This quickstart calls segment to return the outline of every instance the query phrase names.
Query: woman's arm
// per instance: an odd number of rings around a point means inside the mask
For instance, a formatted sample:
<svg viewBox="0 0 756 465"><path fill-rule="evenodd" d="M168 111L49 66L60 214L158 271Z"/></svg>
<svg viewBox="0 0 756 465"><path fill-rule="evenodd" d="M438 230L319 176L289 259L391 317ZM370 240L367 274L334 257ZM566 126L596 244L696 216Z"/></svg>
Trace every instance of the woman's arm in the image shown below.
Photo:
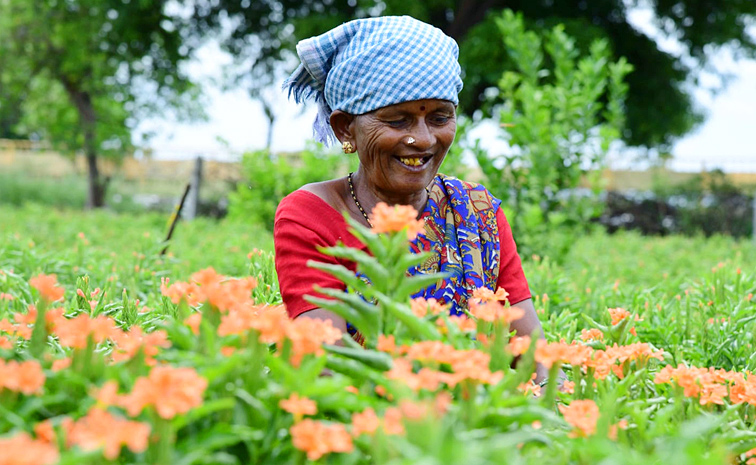
<svg viewBox="0 0 756 465"><path fill-rule="evenodd" d="M524 315L519 319L512 322L510 328L516 331L518 336L532 336L536 331L540 339L544 339L543 329L538 318L531 298L529 298L512 305L512 307L524 310ZM536 374L535 383L539 384L547 378L548 374L548 369L538 362L536 365ZM515 365L517 360L516 358Z"/></svg>

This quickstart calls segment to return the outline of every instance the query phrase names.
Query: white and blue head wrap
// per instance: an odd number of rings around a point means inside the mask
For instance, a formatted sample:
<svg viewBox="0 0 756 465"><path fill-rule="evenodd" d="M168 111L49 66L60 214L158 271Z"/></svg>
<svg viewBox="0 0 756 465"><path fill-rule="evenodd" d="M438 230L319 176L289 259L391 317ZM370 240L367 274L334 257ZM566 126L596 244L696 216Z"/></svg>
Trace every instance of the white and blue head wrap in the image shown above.
<svg viewBox="0 0 756 465"><path fill-rule="evenodd" d="M298 104L313 97L318 105L318 113L313 126L314 137L319 142L327 144L336 140L329 121L332 111L338 110L357 115L366 113L388 105L420 99L443 99L458 104L458 94L462 88L457 43L439 29L408 16L394 17L390 16L355 20L343 24L321 35L300 41L296 49L302 63L285 82L284 87Z"/></svg>

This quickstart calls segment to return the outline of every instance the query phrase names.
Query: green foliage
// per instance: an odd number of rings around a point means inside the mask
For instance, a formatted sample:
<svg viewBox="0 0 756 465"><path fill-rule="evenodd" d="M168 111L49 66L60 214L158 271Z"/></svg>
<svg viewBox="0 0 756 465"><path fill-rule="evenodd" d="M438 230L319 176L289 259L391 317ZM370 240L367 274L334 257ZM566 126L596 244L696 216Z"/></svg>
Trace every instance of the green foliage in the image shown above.
<svg viewBox="0 0 756 465"><path fill-rule="evenodd" d="M711 60L720 46L735 46L739 55L754 56L756 41L748 30L755 17L752 0L711 0L703 3L697 0L669 0L648 2L565 0L542 2L527 0L490 0L479 4L465 0L433 0L418 2L399 0L336 0L325 2L314 0L281 0L245 3L234 0L196 0L189 27L197 37L212 31L227 31L226 16L233 18L234 25L223 44L239 61L249 63L237 69L228 77L231 83L251 74L262 78L247 81L253 94L259 86L267 86L273 69L293 58L296 41L324 32L346 21L361 17L408 14L439 27L459 42L465 85L460 98L462 111L471 116L484 105L486 90L496 86L503 72L512 69L513 64L498 40L499 32L494 20L505 7L521 13L530 26L541 33L563 23L566 32L577 40L582 50L588 51L590 42L603 38L616 56L624 56L636 71L628 77L628 100L624 112L628 124L621 137L631 145L668 146L703 120L702 112L695 106L688 83L696 79L702 69L711 70ZM635 29L628 20L631 10L639 7L652 10L655 15L653 21L664 33L679 40L684 49L680 55L662 50L654 39Z"/></svg>
<svg viewBox="0 0 756 465"><path fill-rule="evenodd" d="M601 40L592 43L588 54L582 57L575 45L575 41L565 34L563 27L557 26L542 39L536 32L526 30L522 17L507 10L496 19L502 41L516 71L506 71L499 80L499 93L488 100L498 111L502 127L506 128L503 136L511 147L510 153L492 155L477 149L476 156L485 177L485 185L502 199L516 238L525 255L538 252L561 258L574 239L565 229L551 235L556 228L584 226L600 212L600 206L596 198L599 191L598 179L589 179L592 191L589 196L580 196L576 190L587 176L599 172L610 144L619 137L623 121L623 101L626 89L623 79L631 68L623 58L613 63L607 43Z"/></svg>
<svg viewBox="0 0 756 465"><path fill-rule="evenodd" d="M0 55L0 94L12 94L22 113L10 115L17 122L12 129L15 133L47 140L58 150L68 152L83 151L87 157L90 176L89 205L96 207L103 206L106 183L97 169L97 156L122 157L132 148L131 133L140 119L150 113L171 111L176 117L194 117L203 114L196 102L197 92L178 66L189 57L190 48L183 41L173 16L167 12L165 0L102 3L96 0L43 1L7 0L0 3L0 42L4 43ZM0 118L4 118L5 110L0 108Z"/></svg>
<svg viewBox="0 0 756 465"><path fill-rule="evenodd" d="M296 154L273 154L266 150L262 150L245 154L242 161L242 173L244 181L238 185L236 191L229 194L229 219L262 225L272 232L274 223L275 212L280 201L287 195L306 184L324 181L345 175L350 171L356 171L358 160L355 155L329 152L321 145L313 143L304 150Z"/></svg>

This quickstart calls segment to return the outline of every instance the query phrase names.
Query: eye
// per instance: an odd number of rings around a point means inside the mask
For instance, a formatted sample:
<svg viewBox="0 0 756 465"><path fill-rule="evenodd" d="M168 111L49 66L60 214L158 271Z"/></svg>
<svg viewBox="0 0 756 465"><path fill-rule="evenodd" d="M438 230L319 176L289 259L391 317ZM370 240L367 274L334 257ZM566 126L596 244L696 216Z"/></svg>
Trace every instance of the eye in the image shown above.
<svg viewBox="0 0 756 465"><path fill-rule="evenodd" d="M398 128L403 127L406 123L407 121L404 117L400 119L389 120L385 122L393 128Z"/></svg>
<svg viewBox="0 0 756 465"><path fill-rule="evenodd" d="M435 115L431 115L430 119L431 123L438 125L443 125L449 122L451 118L449 115L443 114L433 114Z"/></svg>

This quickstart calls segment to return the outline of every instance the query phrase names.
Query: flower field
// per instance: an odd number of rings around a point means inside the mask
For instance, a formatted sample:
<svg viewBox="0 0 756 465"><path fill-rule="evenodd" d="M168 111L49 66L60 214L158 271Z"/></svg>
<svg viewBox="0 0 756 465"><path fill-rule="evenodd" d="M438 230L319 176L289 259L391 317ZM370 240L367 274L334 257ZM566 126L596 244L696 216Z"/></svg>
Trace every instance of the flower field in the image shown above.
<svg viewBox="0 0 756 465"><path fill-rule="evenodd" d="M166 218L58 212L34 206L0 211L0 464L243 464L254 463L415 464L756 464L756 350L756 246L723 238L643 238L633 234L595 235L580 239L562 265L543 257L530 257L524 265L546 340L510 335L508 323L519 316L503 299L507 291L478 291L468 317L449 317L439 303L408 298L433 277L406 278L403 271L422 257L407 254L407 231L400 218L387 218L383 235L354 226L374 256L341 247L328 253L356 260L373 286L339 268L329 269L357 292L336 294L318 304L344 316L366 337L364 349L323 321L287 318L281 304L272 263L270 235L261 228L229 222L181 222L167 255L159 255ZM530 381L536 361L551 369L549 381L541 387ZM560 388L557 382L560 368L568 378Z"/></svg>

